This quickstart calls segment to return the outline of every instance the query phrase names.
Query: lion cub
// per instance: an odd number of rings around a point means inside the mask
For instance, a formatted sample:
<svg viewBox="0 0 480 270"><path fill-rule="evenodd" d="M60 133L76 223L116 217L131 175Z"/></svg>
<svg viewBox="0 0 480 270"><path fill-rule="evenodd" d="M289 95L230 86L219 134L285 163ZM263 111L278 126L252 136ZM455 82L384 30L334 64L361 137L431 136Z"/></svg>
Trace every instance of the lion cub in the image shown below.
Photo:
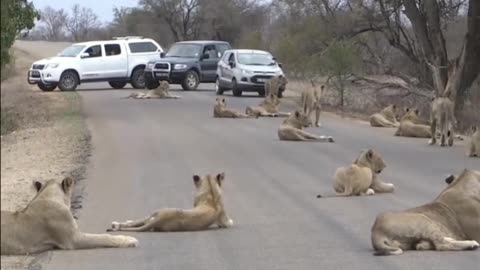
<svg viewBox="0 0 480 270"><path fill-rule="evenodd" d="M321 85L320 93L317 89L312 79L311 81L312 87L303 91L301 95L301 99L303 111L306 115L310 118L313 111L315 111L315 121L314 123L315 127L320 127L319 119L321 111L321 98L323 94L324 89L324 85Z"/></svg>
<svg viewBox="0 0 480 270"><path fill-rule="evenodd" d="M216 224L222 228L232 227L233 221L227 215L224 207L222 195L222 187L225 177L225 173L220 173L215 176L207 175L203 177L196 175L192 176L196 192L192 209L165 208L158 210L149 216L135 221L116 222L112 222L111 228L106 231L135 231L140 232L155 231L159 232L180 231L195 231L208 229L211 225Z"/></svg>
<svg viewBox="0 0 480 270"><path fill-rule="evenodd" d="M370 116L370 123L372 127L397 127L400 125L399 124L396 118L396 112L397 108L396 105L391 104L383 109L378 113L376 113Z"/></svg>
<svg viewBox="0 0 480 270"><path fill-rule="evenodd" d="M288 82L286 78L282 75L278 75L273 77L265 82L264 88L265 92L265 95L268 96L269 94L273 94L279 97L280 98L282 98L283 94L283 92L285 89Z"/></svg>
<svg viewBox="0 0 480 270"><path fill-rule="evenodd" d="M272 93L270 93L270 94L266 96L264 100L257 106L249 106L247 107L245 112L247 115L259 117L259 116L276 117L288 117L291 113L279 112L278 108L280 103L278 96Z"/></svg>
<svg viewBox="0 0 480 270"><path fill-rule="evenodd" d="M473 128L472 126L472 135L469 142L466 144L467 148L467 153L468 157L480 157L480 130L478 127L474 126Z"/></svg>
<svg viewBox="0 0 480 270"><path fill-rule="evenodd" d="M453 130L456 120L454 114L454 104L449 98L445 97L439 97L434 99L431 106L431 134L436 134L437 128L440 132L440 146L446 146L446 139L448 136L448 146L453 146L454 138ZM429 142L430 145L436 145L436 136L432 136ZM438 123L438 129L437 127Z"/></svg>
<svg viewBox="0 0 480 270"><path fill-rule="evenodd" d="M419 117L419 113L418 109L414 109L406 108L406 113L402 118L399 126L397 130L394 135L397 136L411 137L424 138L431 138L431 130L430 126L423 124L426 121L422 121Z"/></svg>
<svg viewBox="0 0 480 270"><path fill-rule="evenodd" d="M308 127L312 125L311 120L303 113L297 110L283 121L278 130L278 136L280 140L293 141L306 141L329 142L334 142L333 137L329 136L320 136L309 133L304 131L303 128Z"/></svg>
<svg viewBox="0 0 480 270"><path fill-rule="evenodd" d="M180 99L181 97L177 95L174 95L170 94L169 89L169 83L166 81L160 81L159 85L160 86L155 89L150 90L145 93L133 93L126 97L123 98L127 99L129 98L140 99Z"/></svg>
<svg viewBox="0 0 480 270"><path fill-rule="evenodd" d="M364 195L372 195L376 193L392 193L394 190L394 185L390 183L385 183L378 179L377 175L381 173L386 166L385 162L379 153L371 149L366 151L362 151L357 159L353 163L353 164L347 167L341 167L336 170L334 178L334 184L333 186L336 193L335 195L317 195L317 198L326 197L340 197Z"/></svg>
<svg viewBox="0 0 480 270"><path fill-rule="evenodd" d="M256 116L249 116L249 115L238 112L231 109L227 109L226 107L226 103L225 98L216 98L215 104L214 107L213 116L216 118L253 118Z"/></svg>

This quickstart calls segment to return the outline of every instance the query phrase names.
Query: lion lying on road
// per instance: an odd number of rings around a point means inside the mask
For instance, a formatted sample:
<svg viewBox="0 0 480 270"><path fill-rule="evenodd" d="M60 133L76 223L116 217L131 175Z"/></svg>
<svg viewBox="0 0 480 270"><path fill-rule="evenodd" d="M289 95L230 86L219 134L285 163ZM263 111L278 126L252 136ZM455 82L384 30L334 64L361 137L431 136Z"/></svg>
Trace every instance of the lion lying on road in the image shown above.
<svg viewBox="0 0 480 270"><path fill-rule="evenodd" d="M414 109L406 108L406 114L402 118L399 126L397 130L394 135L397 136L411 137L424 138L431 138L431 130L430 126L421 123L425 123L419 117L418 113L419 113L418 109Z"/></svg>
<svg viewBox="0 0 480 270"><path fill-rule="evenodd" d="M392 105L394 104L388 106L383 109L378 113L376 113L370 116L370 123L372 127L396 127L400 126L396 118L396 109L397 109L396 105Z"/></svg>
<svg viewBox="0 0 480 270"><path fill-rule="evenodd" d="M207 175L203 178L194 174L193 179L196 190L196 194L194 200L194 208L185 210L173 208L165 208L158 210L149 216L145 218L136 221L116 222L112 222L112 227L106 231L135 231L139 232L156 231L162 232L175 231L188 231L207 230L212 224L216 224L222 228L226 228L232 226L233 222L227 215L223 204L222 191L222 185L226 175L222 173L215 176Z"/></svg>
<svg viewBox="0 0 480 270"><path fill-rule="evenodd" d="M394 190L394 185L390 183L385 183L378 179L378 176L386 166L385 162L379 153L371 149L361 152L359 157L353 162L353 164L347 167L341 167L336 170L334 178L334 189L337 194L325 196L326 195L317 195L317 198L328 197L340 197L364 195L372 195L376 193L392 193Z"/></svg>
<svg viewBox="0 0 480 270"><path fill-rule="evenodd" d="M329 142L334 142L333 137L329 136L320 136L309 133L304 131L303 128L308 127L312 125L311 120L302 112L297 110L283 121L278 130L278 136L280 140L293 141L306 141Z"/></svg>
<svg viewBox="0 0 480 270"><path fill-rule="evenodd" d="M214 107L213 116L216 118L258 118L258 116L252 116L235 111L231 109L227 109L226 107L226 103L225 98L216 98L215 104Z"/></svg>
<svg viewBox="0 0 480 270"><path fill-rule="evenodd" d="M276 117L287 117L291 114L289 113L279 112L278 109L280 102L279 98L275 94L271 93L270 94L266 96L264 100L257 106L249 106L247 107L245 112L247 115L259 117L259 116Z"/></svg>
<svg viewBox="0 0 480 270"><path fill-rule="evenodd" d="M378 215L371 230L371 239L373 247L376 251L375 255L395 255L402 254L404 250L433 250L444 251L469 250L478 248L480 239L480 172L466 169L456 179L453 175L446 179L448 185L432 203L400 212L391 212Z"/></svg>
<svg viewBox="0 0 480 270"><path fill-rule="evenodd" d="M177 95L174 95L170 94L169 89L169 83L166 81L160 81L159 85L156 89L148 90L147 93L133 93L126 97L123 98L127 99L129 98L140 99L180 99L181 97Z"/></svg>
<svg viewBox="0 0 480 270"><path fill-rule="evenodd" d="M477 127L472 127L472 135L469 141L466 145L467 149L467 156L470 157L480 157L480 129Z"/></svg>
<svg viewBox="0 0 480 270"><path fill-rule="evenodd" d="M74 182L72 178L67 177L60 184L54 180L50 180L43 184L39 182L34 182L37 194L24 210L15 212L1 211L1 255L21 255L32 254L54 249L63 249L67 250L78 249L134 247L138 245L138 240L130 236L101 234L91 234L80 232L70 209L71 194L72 194Z"/></svg>

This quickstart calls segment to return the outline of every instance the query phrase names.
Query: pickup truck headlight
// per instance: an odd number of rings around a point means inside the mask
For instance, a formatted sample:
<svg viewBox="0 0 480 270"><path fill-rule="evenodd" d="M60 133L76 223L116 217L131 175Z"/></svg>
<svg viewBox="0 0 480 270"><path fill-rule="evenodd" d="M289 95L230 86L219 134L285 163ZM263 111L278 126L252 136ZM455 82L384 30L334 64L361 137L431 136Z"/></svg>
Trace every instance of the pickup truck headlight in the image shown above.
<svg viewBox="0 0 480 270"><path fill-rule="evenodd" d="M60 65L57 63L50 63L48 64L47 64L45 68L53 68L51 69L56 68Z"/></svg>
<svg viewBox="0 0 480 270"><path fill-rule="evenodd" d="M156 63L147 63L147 69L151 70L154 68L154 64Z"/></svg>
<svg viewBox="0 0 480 270"><path fill-rule="evenodd" d="M175 64L174 67L174 69L179 70L188 68L187 67L187 65L185 64Z"/></svg>

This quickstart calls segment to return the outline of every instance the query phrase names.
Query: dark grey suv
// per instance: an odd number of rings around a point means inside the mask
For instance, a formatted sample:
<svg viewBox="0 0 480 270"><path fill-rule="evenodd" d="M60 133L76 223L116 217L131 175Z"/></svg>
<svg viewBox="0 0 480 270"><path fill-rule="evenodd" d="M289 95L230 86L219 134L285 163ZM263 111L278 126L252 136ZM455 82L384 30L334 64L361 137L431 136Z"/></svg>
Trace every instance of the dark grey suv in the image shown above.
<svg viewBox="0 0 480 270"><path fill-rule="evenodd" d="M227 50L232 48L228 42L220 41L212 41L205 40L201 41L188 41L178 42L172 45L166 54L161 53L161 60L153 62L148 62L144 71L145 84L148 89L153 89L159 86L159 80L165 80L172 84L181 84L184 90L196 90L200 82L216 82L216 77L217 65L223 54Z"/></svg>

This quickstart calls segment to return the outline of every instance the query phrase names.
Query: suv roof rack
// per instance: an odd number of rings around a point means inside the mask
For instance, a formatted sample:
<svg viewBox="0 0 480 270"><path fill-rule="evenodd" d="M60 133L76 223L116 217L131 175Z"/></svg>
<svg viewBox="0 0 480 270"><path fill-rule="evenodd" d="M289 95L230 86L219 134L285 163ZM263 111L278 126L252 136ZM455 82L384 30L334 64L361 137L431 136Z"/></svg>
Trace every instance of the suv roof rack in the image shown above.
<svg viewBox="0 0 480 270"><path fill-rule="evenodd" d="M145 37L141 36L126 36L124 37L113 37L113 39L117 40L121 40L136 39L142 39Z"/></svg>

